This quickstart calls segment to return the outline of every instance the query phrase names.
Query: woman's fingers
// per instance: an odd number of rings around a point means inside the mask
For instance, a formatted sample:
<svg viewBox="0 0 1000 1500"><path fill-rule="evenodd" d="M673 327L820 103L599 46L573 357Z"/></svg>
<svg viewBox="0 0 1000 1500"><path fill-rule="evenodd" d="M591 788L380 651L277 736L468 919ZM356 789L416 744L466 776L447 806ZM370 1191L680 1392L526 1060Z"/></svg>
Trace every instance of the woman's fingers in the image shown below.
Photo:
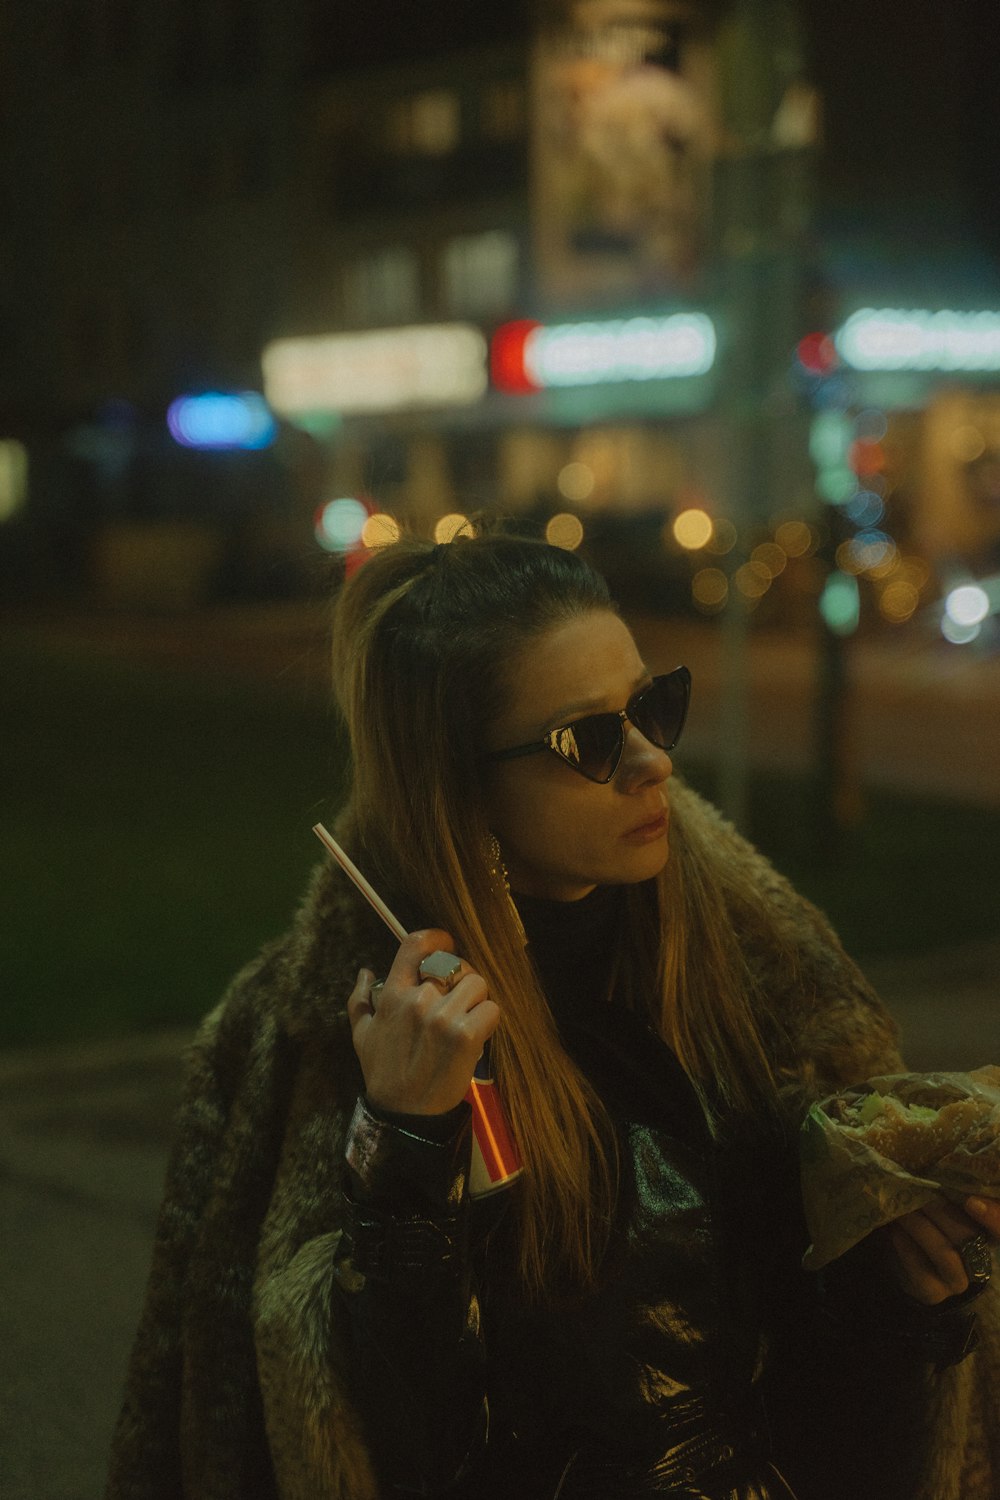
<svg viewBox="0 0 1000 1500"><path fill-rule="evenodd" d="M360 972L347 1006L354 1046L360 1060L370 1101L401 1113L441 1113L453 1107L465 1094L477 1060L500 1019L499 1007L488 998L486 981L461 959L457 976L439 980L420 976L420 961L434 952L450 953L452 937L441 929L429 929L407 934L373 1003L374 974L365 968Z"/></svg>
<svg viewBox="0 0 1000 1500"><path fill-rule="evenodd" d="M348 1000L347 1011L356 1050L363 1038L363 1033L375 1012L371 1000L371 988L375 981L375 975L369 970L362 968L359 972L354 988Z"/></svg>
<svg viewBox="0 0 1000 1500"><path fill-rule="evenodd" d="M1000 1200L990 1200L973 1196L964 1201L963 1208L975 1225L973 1232L985 1232L990 1240L995 1244L1000 1244Z"/></svg>
<svg viewBox="0 0 1000 1500"><path fill-rule="evenodd" d="M938 1227L932 1219L921 1213L913 1213L897 1224L895 1242L900 1253L908 1252L907 1266L912 1276L918 1267L917 1277L921 1300L937 1302L966 1291L968 1285L968 1276L955 1244Z"/></svg>
<svg viewBox="0 0 1000 1500"><path fill-rule="evenodd" d="M418 971L421 961L437 951L452 952L453 940L449 933L441 929L421 929L408 934L402 941L390 969L387 982L391 980L393 984L402 988L409 988L434 981L425 981ZM462 972L471 972L464 963Z"/></svg>
<svg viewBox="0 0 1000 1500"><path fill-rule="evenodd" d="M908 1294L930 1306L967 1291L970 1276L960 1254L961 1247L983 1227L959 1206L935 1196L920 1210L904 1215L890 1227L890 1237L897 1254L899 1280Z"/></svg>
<svg viewBox="0 0 1000 1500"><path fill-rule="evenodd" d="M952 1291L941 1283L932 1261L914 1238L897 1223L888 1227L889 1240L894 1256L894 1268L897 1279L903 1291L914 1299L927 1305L935 1305L953 1295Z"/></svg>

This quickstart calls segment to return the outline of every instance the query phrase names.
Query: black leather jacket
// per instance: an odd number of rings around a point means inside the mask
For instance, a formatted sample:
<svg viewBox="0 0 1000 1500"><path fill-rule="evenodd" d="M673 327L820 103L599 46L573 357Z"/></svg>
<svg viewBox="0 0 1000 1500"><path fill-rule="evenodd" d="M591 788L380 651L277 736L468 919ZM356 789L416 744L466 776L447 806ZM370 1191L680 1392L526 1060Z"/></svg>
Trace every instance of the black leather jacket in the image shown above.
<svg viewBox="0 0 1000 1500"><path fill-rule="evenodd" d="M514 1188L471 1203L464 1192L469 1143L467 1106L435 1122L378 1116L360 1101L349 1137L352 1263L361 1276L348 1296L357 1370L357 1398L385 1493L528 1500L606 1500L666 1494L691 1500L835 1500L906 1496L919 1454L914 1423L930 1357L960 1358L968 1329L964 1314L908 1327L902 1302L862 1255L825 1284L798 1268L805 1238L796 1203L794 1144L739 1122L713 1142L692 1086L669 1048L633 1014L606 1005L562 1029L566 1045L600 1092L619 1133L622 1173L616 1222L598 1290L526 1307L513 1270ZM841 1438L818 1456L847 1371L865 1391L848 1447ZM800 1451L811 1419L814 1429L807 1454ZM803 1382L813 1394L796 1409Z"/></svg>
<svg viewBox="0 0 1000 1500"><path fill-rule="evenodd" d="M464 1106L449 1138L422 1153L416 1137L358 1107L347 1154L353 1172L353 1265L367 1277L353 1310L357 1354L384 1352L364 1382L363 1406L375 1456L387 1485L435 1494L464 1473L468 1493L541 1496L675 1492L695 1475L719 1477L725 1494L757 1472L761 1497L784 1492L765 1488L750 1396L758 1358L755 1320L736 1315L713 1221L713 1150L686 1097L690 1086L666 1047L656 1044L662 1079L620 1073L594 1042L604 1078L595 1079L618 1124L622 1174L617 1221L599 1287L592 1295L557 1297L531 1309L516 1294L512 1240L515 1189L469 1204L462 1201L468 1129ZM422 1191L455 1212L433 1230L429 1217L404 1249L387 1244L382 1208L400 1204L403 1175L413 1193L418 1155ZM404 1337L409 1358L400 1362L400 1321L410 1324ZM388 1403L408 1419L383 1422ZM665 1119L661 1099L674 1099L674 1121Z"/></svg>

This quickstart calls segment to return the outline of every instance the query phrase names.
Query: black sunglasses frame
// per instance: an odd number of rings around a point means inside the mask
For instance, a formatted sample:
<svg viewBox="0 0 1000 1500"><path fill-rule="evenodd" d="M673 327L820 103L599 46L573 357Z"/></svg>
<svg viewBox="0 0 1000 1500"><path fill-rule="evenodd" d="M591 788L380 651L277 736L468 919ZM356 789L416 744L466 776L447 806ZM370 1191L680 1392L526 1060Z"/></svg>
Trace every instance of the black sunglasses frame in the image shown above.
<svg viewBox="0 0 1000 1500"><path fill-rule="evenodd" d="M489 753L485 758L492 763L528 756L547 750L554 754L574 771L593 783L605 785L614 779L624 754L626 736L625 725L626 719L658 748L669 752L678 743L685 724L690 701L691 674L687 666L679 666L668 673L656 675L650 684L638 690L631 698L623 710L585 715L569 724L555 728L540 740ZM595 719L616 720L619 741L608 776L594 776L585 771L579 763L558 747L558 738L579 725ZM679 721L676 732L669 743L663 744L649 736L635 717L641 701L652 690L665 683L680 685L682 696Z"/></svg>

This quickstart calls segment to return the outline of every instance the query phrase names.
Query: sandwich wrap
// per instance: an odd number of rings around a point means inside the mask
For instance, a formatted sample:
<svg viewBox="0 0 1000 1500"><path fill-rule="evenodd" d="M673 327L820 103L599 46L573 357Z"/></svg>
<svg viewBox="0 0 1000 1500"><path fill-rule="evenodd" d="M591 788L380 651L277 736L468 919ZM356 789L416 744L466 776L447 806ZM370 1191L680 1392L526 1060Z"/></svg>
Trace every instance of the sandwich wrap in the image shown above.
<svg viewBox="0 0 1000 1500"><path fill-rule="evenodd" d="M968 1073L884 1074L842 1091L811 1106L799 1136L803 1204L811 1242L801 1262L806 1269L818 1270L840 1256L876 1228L924 1206L934 1195L942 1194L957 1202L970 1195L1000 1198L1000 1066L987 1066Z"/></svg>

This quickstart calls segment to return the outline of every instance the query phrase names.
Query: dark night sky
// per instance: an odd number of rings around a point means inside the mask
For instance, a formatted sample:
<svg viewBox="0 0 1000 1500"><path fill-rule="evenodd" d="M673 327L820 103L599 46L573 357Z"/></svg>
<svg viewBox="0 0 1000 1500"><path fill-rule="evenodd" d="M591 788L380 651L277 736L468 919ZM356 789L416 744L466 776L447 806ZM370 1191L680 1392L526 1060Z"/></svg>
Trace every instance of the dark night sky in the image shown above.
<svg viewBox="0 0 1000 1500"><path fill-rule="evenodd" d="M810 71L825 100L824 182L836 202L864 211L866 204L925 198L928 218L932 224L942 199L956 193L962 209L953 230L973 234L1000 260L1000 46L997 0L815 0L800 0ZM340 18L335 32L325 28L323 65L345 73L373 62L397 62L510 39L523 32L536 5L527 0L499 5L472 0L435 0L430 6L410 0L367 0Z"/></svg>

